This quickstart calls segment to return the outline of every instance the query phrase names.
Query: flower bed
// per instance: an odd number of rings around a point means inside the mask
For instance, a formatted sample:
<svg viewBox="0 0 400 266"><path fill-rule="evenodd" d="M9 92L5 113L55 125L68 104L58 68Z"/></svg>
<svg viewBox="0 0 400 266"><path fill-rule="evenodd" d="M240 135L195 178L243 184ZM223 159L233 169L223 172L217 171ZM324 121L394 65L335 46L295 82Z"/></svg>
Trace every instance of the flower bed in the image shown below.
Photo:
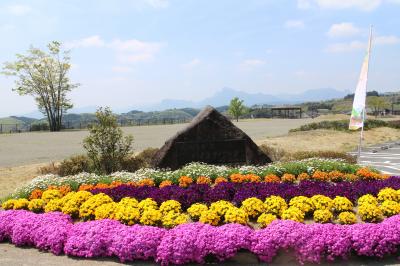
<svg viewBox="0 0 400 266"><path fill-rule="evenodd" d="M26 185L16 190L10 197L15 198L28 198L35 189L44 190L51 186L67 186L76 191L81 186L104 184L103 186L114 183L125 183L148 184L149 179L155 186L173 184L185 186L191 183L206 183L210 182L216 184L222 181L243 182L296 182L304 179L322 181L331 181L335 182L344 180L353 181L361 179L374 180L388 178L380 174L374 169L363 168L360 166L347 163L340 160L314 159L306 159L308 160L284 163L277 163L264 166L244 166L237 168L233 168L225 166L216 166L197 163L193 163L186 166L181 169L173 171L149 169L141 169L133 173L123 172L118 172L108 176L99 176L95 174L82 173L77 175L62 177L51 175L40 176L34 179Z"/></svg>
<svg viewBox="0 0 400 266"><path fill-rule="evenodd" d="M308 262L316 263L340 259L345 259L352 254L380 258L397 253L400 242L400 215L393 216L376 225L370 223L350 225L318 224L304 224L292 221L274 221L266 229L254 230L239 224L229 224L217 227L199 223L192 223L181 225L169 230L156 227L139 225L129 226L108 219L73 224L68 215L57 213L36 214L22 210L16 211L12 210L0 212L0 241L9 241L19 246L34 246L41 250L48 250L56 254L64 253L68 255L88 258L117 256L122 262L138 260L146 260L151 259L164 265L173 264L183 264L192 262L203 263L212 255L218 262L231 258L240 250L247 250L256 255L262 262L271 262L280 250L293 251L300 263Z"/></svg>

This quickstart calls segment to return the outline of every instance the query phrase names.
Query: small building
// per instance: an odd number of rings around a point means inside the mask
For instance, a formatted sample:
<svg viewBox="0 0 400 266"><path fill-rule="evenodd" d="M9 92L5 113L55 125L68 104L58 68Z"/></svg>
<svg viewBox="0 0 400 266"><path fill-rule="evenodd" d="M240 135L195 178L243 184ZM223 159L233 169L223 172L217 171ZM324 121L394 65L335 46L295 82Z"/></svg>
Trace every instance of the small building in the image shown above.
<svg viewBox="0 0 400 266"><path fill-rule="evenodd" d="M298 118L302 118L302 108L300 107L272 107L271 110L271 117L274 118L288 118L293 119Z"/></svg>

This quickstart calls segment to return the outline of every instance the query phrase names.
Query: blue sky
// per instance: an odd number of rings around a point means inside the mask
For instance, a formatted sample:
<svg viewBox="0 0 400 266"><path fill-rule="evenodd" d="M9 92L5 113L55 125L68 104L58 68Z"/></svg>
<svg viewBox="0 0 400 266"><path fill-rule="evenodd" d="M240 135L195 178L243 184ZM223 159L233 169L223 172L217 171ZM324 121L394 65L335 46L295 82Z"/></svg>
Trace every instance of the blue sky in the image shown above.
<svg viewBox="0 0 400 266"><path fill-rule="evenodd" d="M295 93L310 89L331 87L340 90L353 90L356 85L368 37L369 24L374 24L374 39L368 88L380 91L395 91L400 89L400 0L249 0L245 1L223 0L213 1L171 0L57 1L53 0L17 1L1 0L0 5L0 62L13 60L16 53L24 53L31 45L42 48L52 40L62 41L67 49L71 49L73 68L70 74L72 81L83 84L70 95L76 107L107 105L116 108L129 106L138 107L167 98L194 100L204 99L224 87L228 87L249 92L260 92L268 94ZM25 113L35 110L35 105L31 97L22 97L11 91L13 80L0 75L0 116Z"/></svg>

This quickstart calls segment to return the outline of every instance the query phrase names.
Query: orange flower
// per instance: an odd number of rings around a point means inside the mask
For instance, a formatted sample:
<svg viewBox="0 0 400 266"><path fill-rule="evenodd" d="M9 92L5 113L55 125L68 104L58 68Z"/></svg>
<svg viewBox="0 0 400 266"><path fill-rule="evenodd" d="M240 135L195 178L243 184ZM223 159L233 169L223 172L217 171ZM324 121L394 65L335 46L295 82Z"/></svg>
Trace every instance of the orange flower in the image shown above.
<svg viewBox="0 0 400 266"><path fill-rule="evenodd" d="M335 182L342 181L344 177L344 174L339 171L332 171L328 173L328 178L329 176L330 181Z"/></svg>
<svg viewBox="0 0 400 266"><path fill-rule="evenodd" d="M328 173L317 170L313 173L312 178L317 181L327 181L329 178Z"/></svg>
<svg viewBox="0 0 400 266"><path fill-rule="evenodd" d="M293 183L296 179L295 175L286 173L287 174L284 174L281 178L282 181L285 182L289 182Z"/></svg>
<svg viewBox="0 0 400 266"><path fill-rule="evenodd" d="M261 179L258 175L252 174L248 174L244 176L244 180L248 182L260 182L261 180Z"/></svg>
<svg viewBox="0 0 400 266"><path fill-rule="evenodd" d="M137 187L137 183L133 181L129 181L131 182L127 182L126 185L135 187L136 185Z"/></svg>
<svg viewBox="0 0 400 266"><path fill-rule="evenodd" d="M39 189L36 189L32 191L30 196L29 199L29 200L36 199L40 199L42 195L43 191Z"/></svg>
<svg viewBox="0 0 400 266"><path fill-rule="evenodd" d="M264 177L264 181L268 183L279 183L281 181L279 177L277 175L273 174L269 174Z"/></svg>
<svg viewBox="0 0 400 266"><path fill-rule="evenodd" d="M171 186L172 184L173 183L169 180L165 180L163 181L159 184L159 188L168 187L166 186Z"/></svg>
<svg viewBox="0 0 400 266"><path fill-rule="evenodd" d="M359 168L361 169L357 170L356 175L364 179L369 180L379 179L379 174L376 173L371 171L369 168L365 167L363 168Z"/></svg>
<svg viewBox="0 0 400 266"><path fill-rule="evenodd" d="M345 174L344 176L344 180L352 182L358 180L358 176L357 176L353 174Z"/></svg>
<svg viewBox="0 0 400 266"><path fill-rule="evenodd" d="M54 185L49 185L51 186L48 186L46 190L58 190L58 187Z"/></svg>
<svg viewBox="0 0 400 266"><path fill-rule="evenodd" d="M237 183L241 183L245 181L245 179L243 175L239 173L235 173L237 174L231 174L230 179L232 182Z"/></svg>
<svg viewBox="0 0 400 266"><path fill-rule="evenodd" d="M191 177L187 176L181 176L179 179L179 186L182 187L187 187L191 184L193 183L193 179Z"/></svg>
<svg viewBox="0 0 400 266"><path fill-rule="evenodd" d="M222 177L217 177L214 182L215 185L220 184L218 183L228 182L228 180L226 178Z"/></svg>
<svg viewBox="0 0 400 266"><path fill-rule="evenodd" d="M199 176L196 181L197 184L211 184L211 179L209 177L203 176Z"/></svg>
<svg viewBox="0 0 400 266"><path fill-rule="evenodd" d="M111 188L114 188L119 186L123 184L123 182L119 181L113 181L110 185Z"/></svg>
<svg viewBox="0 0 400 266"><path fill-rule="evenodd" d="M92 185L87 184L83 184L79 186L78 191L86 191L94 189L94 186Z"/></svg>
<svg viewBox="0 0 400 266"><path fill-rule="evenodd" d="M300 174L299 174L297 178L301 181L301 180L305 180L310 179L310 177L308 173L302 173Z"/></svg>
<svg viewBox="0 0 400 266"><path fill-rule="evenodd" d="M148 178L141 180L138 182L138 186L154 186L155 184L153 180Z"/></svg>
<svg viewBox="0 0 400 266"><path fill-rule="evenodd" d="M103 183L99 183L93 186L94 189L104 189L111 188L112 186L108 184Z"/></svg>

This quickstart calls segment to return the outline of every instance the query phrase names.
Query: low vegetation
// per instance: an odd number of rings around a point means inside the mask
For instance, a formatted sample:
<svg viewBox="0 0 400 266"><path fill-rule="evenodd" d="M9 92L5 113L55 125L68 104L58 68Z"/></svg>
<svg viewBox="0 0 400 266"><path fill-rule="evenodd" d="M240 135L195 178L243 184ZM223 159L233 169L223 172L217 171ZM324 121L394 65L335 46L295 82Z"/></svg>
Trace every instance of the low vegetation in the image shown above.
<svg viewBox="0 0 400 266"><path fill-rule="evenodd" d="M319 129L323 129L343 131L348 131L349 120L336 120L334 121L324 121L307 124L295 129L291 129L290 132L305 131L315 130ZM387 121L372 119L367 119L364 124L364 130L369 130L374 128L385 127L400 129L400 120L392 121Z"/></svg>

